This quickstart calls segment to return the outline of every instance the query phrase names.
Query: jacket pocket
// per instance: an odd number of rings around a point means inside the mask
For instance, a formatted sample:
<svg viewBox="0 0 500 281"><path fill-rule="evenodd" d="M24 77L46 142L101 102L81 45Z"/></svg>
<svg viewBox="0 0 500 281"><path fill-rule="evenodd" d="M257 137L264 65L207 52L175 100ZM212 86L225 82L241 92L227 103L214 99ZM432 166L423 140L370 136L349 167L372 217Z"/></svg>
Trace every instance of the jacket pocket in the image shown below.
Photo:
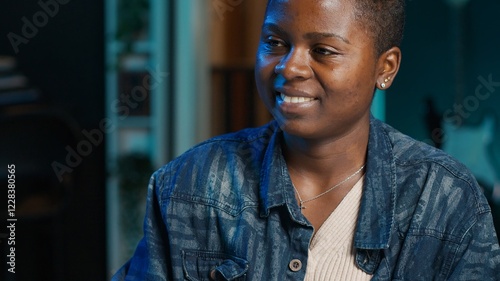
<svg viewBox="0 0 500 281"><path fill-rule="evenodd" d="M197 281L246 281L246 273L248 269L248 262L245 260L234 256L219 252L201 251L182 251L183 265L184 272L186 280Z"/></svg>

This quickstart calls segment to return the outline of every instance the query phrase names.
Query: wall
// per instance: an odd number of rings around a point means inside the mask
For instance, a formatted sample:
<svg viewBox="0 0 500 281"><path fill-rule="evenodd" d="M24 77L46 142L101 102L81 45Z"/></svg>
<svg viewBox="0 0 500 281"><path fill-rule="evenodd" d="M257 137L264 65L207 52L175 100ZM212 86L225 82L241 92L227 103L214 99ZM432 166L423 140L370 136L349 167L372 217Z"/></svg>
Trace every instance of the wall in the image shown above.
<svg viewBox="0 0 500 281"><path fill-rule="evenodd" d="M444 132L431 137L430 132L438 127L427 128L425 119L427 110L425 100L429 96L435 103L437 116L444 120L447 125L458 125L462 128L478 125L488 113L496 117L497 121L492 148L493 159L500 159L500 81L500 23L500 2L495 0L472 0L464 7L460 21L455 20L459 15L443 1L427 0L407 1L407 24L402 48L403 54L403 63L399 74L387 96L387 120L391 125L417 139L431 143L432 138L445 147L447 142L460 142L460 140L450 138L451 134ZM500 180L500 166L497 166L496 176ZM490 86L485 86L484 81L490 80ZM461 39L457 39L457 33L460 29ZM470 146L477 146L481 144L471 142Z"/></svg>
<svg viewBox="0 0 500 281"><path fill-rule="evenodd" d="M211 38L210 47L211 51L210 60L212 65L216 66L239 65L248 65L253 66L260 35L260 31L267 1L268 0L238 1L233 1L217 0L212 2L211 25L211 30L210 34ZM230 5L234 2L237 4Z"/></svg>
<svg viewBox="0 0 500 281"><path fill-rule="evenodd" d="M211 86L211 136L217 135L249 127L258 126L270 121L270 115L257 94L254 79L253 72L256 51L260 37L260 31L267 1L261 0L246 1L212 0L211 4L210 25L210 55L209 62L211 66L211 76L210 80Z"/></svg>

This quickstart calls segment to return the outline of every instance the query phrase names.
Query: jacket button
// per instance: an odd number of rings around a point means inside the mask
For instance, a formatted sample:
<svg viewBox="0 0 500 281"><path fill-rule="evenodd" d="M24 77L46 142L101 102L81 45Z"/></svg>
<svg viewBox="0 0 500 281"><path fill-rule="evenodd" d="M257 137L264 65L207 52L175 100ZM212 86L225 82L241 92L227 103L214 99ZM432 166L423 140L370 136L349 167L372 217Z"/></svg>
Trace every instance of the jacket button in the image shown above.
<svg viewBox="0 0 500 281"><path fill-rule="evenodd" d="M216 280L216 273L215 269L211 271L210 274L210 280Z"/></svg>
<svg viewBox="0 0 500 281"><path fill-rule="evenodd" d="M302 262L298 259L294 259L290 261L289 266L289 267L292 271L296 272L300 270L301 270L302 266Z"/></svg>

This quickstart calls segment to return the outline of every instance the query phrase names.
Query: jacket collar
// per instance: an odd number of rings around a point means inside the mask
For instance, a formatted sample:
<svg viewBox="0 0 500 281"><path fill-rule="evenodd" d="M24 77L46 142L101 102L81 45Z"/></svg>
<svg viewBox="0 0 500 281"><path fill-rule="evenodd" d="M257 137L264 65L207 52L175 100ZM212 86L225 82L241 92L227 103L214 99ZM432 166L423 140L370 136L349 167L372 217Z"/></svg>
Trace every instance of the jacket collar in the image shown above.
<svg viewBox="0 0 500 281"><path fill-rule="evenodd" d="M271 121L268 132L272 132L269 142L264 155L263 164L261 169L260 190L260 199L261 201L260 216L264 217L268 216L271 208L285 205L291 215L292 219L301 224L305 225L309 224L306 219L301 213L296 200L292 182L289 176L286 163L282 151L281 144L283 141L283 134L276 121Z"/></svg>
<svg viewBox="0 0 500 281"><path fill-rule="evenodd" d="M356 231L354 238L354 246L359 249L375 250L388 248L390 236L394 223L395 202L396 188L396 172L395 159L393 154L391 142L382 122L372 117L370 121L370 132L368 146L364 192L361 200L360 211Z"/></svg>
<svg viewBox="0 0 500 281"><path fill-rule="evenodd" d="M383 123L372 116L370 120L370 132L368 146L365 182L356 232L354 238L354 246L359 249L371 250L384 249L388 248L391 230L394 223L396 179L396 173L395 162L389 137L385 131ZM265 153L261 170L260 189L260 198L262 203L260 209L260 215L264 217L268 215L270 208L286 204L293 218L299 223L308 224L304 217L300 213L300 209L292 207L297 205L291 181L289 177L280 145L282 141L282 132L274 120L268 126L268 131L271 135Z"/></svg>

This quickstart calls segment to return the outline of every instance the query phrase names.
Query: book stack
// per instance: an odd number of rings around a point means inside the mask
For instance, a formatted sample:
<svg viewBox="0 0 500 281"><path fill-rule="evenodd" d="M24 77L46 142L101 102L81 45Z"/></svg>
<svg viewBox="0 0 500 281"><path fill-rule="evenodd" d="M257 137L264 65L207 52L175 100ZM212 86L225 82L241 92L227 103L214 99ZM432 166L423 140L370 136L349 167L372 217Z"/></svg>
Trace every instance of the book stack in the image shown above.
<svg viewBox="0 0 500 281"><path fill-rule="evenodd" d="M27 77L17 70L17 62L15 58L10 56L0 56L0 107L23 104L34 103L41 101L41 94L39 90L30 86Z"/></svg>

